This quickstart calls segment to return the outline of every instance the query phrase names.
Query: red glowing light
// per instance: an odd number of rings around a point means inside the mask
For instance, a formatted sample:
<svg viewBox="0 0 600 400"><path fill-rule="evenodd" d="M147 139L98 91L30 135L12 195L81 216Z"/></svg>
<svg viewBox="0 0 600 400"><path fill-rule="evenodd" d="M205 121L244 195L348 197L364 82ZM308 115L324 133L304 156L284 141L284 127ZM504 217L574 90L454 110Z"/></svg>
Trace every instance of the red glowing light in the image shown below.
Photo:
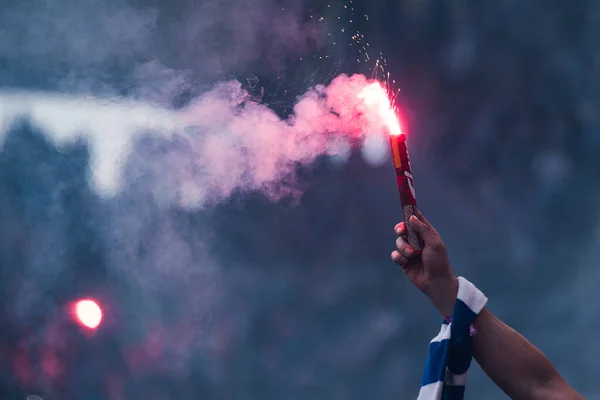
<svg viewBox="0 0 600 400"><path fill-rule="evenodd" d="M73 307L73 313L78 323L83 326L90 329L96 329L100 324L102 320L103 316L102 310L98 304L94 301L90 299L83 299L76 302Z"/></svg>
<svg viewBox="0 0 600 400"><path fill-rule="evenodd" d="M378 116L387 128L389 134L394 136L403 134L399 119L390 99L388 92L380 82L374 81L361 90L358 95L360 99L362 99L368 107L372 107L376 112Z"/></svg>

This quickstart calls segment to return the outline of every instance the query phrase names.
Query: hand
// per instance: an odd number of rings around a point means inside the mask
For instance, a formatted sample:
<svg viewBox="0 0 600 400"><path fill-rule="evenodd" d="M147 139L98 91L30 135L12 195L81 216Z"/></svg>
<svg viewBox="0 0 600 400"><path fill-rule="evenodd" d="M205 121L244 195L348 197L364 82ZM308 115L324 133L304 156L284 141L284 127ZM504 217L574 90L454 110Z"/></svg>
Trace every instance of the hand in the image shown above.
<svg viewBox="0 0 600 400"><path fill-rule="evenodd" d="M405 239L406 229L404 222L397 224L394 229L398 237L396 242L397 250L392 252L392 260L401 266L404 273L415 286L429 297L438 310L445 316L452 316L458 290L458 281L452 271L448 260L446 248L439 234L419 211L416 216L412 216L409 222L411 229L420 235L424 243L424 247L420 257L414 255L414 251Z"/></svg>

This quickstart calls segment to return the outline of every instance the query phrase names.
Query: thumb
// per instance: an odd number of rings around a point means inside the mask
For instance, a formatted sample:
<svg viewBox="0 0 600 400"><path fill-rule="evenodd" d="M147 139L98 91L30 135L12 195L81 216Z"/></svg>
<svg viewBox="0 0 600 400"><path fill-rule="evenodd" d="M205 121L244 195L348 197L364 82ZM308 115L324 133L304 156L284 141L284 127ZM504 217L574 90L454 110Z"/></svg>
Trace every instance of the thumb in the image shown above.
<svg viewBox="0 0 600 400"><path fill-rule="evenodd" d="M409 229L410 229L419 234L425 243L431 245L433 241L434 241L436 237L436 233L434 229L429 225L425 223L420 220L414 215L409 218Z"/></svg>

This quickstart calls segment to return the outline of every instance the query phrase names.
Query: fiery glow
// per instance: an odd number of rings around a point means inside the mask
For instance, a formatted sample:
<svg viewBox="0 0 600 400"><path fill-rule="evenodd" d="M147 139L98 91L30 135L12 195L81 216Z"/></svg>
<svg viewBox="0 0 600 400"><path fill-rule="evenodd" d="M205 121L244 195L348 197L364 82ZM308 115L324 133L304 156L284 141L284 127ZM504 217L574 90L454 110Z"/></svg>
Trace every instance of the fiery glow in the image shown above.
<svg viewBox="0 0 600 400"><path fill-rule="evenodd" d="M403 134L399 119L390 99L387 91L381 83L377 81L374 81L361 90L358 95L360 99L362 99L368 107L373 109L387 128L390 135L399 135Z"/></svg>
<svg viewBox="0 0 600 400"><path fill-rule="evenodd" d="M102 310L96 302L90 299L84 299L76 302L73 307L73 312L74 316L79 324L85 327L92 329L96 329L100 324L102 320L103 316Z"/></svg>

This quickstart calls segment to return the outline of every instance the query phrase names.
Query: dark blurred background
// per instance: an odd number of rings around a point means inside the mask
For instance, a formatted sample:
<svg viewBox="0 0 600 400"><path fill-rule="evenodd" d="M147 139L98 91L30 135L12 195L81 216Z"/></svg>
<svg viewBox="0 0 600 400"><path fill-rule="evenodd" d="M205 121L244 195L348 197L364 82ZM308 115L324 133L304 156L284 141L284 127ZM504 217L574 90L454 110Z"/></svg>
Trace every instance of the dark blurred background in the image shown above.
<svg viewBox="0 0 600 400"><path fill-rule="evenodd" d="M600 399L596 381L600 348L594 345L600 325L597 258L600 254L600 163L599 108L600 2L430 0L328 2L149 0L112 1L38 0L4 1L0 18L0 87L78 93L112 93L178 103L224 79L236 78L263 93L264 101L285 116L296 97L313 84L326 83L339 73L372 73L380 51L385 57L385 71L401 90L398 101L408 133L420 207L445 238L456 273L467 277L488 295L490 309L542 349L568 381L589 399ZM259 194L240 193L209 209L191 211L155 203L143 185L130 180L125 191L110 200L97 196L87 182L88 149L82 143L58 151L37 127L23 120L6 131L0 156L0 399L22 399L35 394L45 399L403 399L416 398L429 341L439 330L440 316L388 258L396 240L392 230L400 215L392 167L371 167L356 153L342 166L323 159L298 169L298 182L306 191L299 201L272 202ZM93 334L76 327L66 310L72 300L90 295L102 304L106 319ZM467 398L492 400L506 398L474 364L467 388ZM357 32L365 38L359 43L351 37Z"/></svg>

